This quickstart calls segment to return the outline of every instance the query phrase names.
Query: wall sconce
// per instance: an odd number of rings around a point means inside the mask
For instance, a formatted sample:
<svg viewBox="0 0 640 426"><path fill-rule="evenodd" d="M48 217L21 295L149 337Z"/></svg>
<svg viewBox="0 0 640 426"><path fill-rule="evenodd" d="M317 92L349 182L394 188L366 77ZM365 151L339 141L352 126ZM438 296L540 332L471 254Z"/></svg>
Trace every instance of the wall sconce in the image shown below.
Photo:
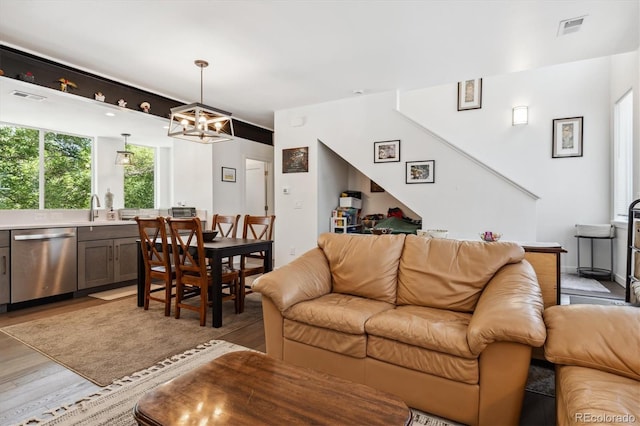
<svg viewBox="0 0 640 426"><path fill-rule="evenodd" d="M513 107L512 114L512 125L528 124L528 106L517 106Z"/></svg>
<svg viewBox="0 0 640 426"><path fill-rule="evenodd" d="M134 153L130 151L117 151L115 162L116 165L121 165L125 166L132 165L132 162ZM127 137L131 136L131 135L127 133L123 133L122 136L124 137L125 141L125 149L126 147L127 141Z"/></svg>

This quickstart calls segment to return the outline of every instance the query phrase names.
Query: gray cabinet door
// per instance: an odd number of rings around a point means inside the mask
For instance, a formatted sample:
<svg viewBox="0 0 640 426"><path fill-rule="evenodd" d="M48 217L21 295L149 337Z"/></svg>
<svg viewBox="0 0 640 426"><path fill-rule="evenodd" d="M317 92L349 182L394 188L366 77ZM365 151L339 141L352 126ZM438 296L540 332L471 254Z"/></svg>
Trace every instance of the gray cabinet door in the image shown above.
<svg viewBox="0 0 640 426"><path fill-rule="evenodd" d="M82 241L78 243L78 290L83 289L90 288L112 283L114 282L114 245L113 240L99 240L95 241Z"/></svg>
<svg viewBox="0 0 640 426"><path fill-rule="evenodd" d="M114 266L114 282L133 280L137 279L137 252L138 248L136 243L137 237L131 238L122 238L113 240L114 242L115 259Z"/></svg>
<svg viewBox="0 0 640 426"><path fill-rule="evenodd" d="M9 303L10 299L10 267L9 250L9 246L4 248L0 248L0 304L5 304Z"/></svg>

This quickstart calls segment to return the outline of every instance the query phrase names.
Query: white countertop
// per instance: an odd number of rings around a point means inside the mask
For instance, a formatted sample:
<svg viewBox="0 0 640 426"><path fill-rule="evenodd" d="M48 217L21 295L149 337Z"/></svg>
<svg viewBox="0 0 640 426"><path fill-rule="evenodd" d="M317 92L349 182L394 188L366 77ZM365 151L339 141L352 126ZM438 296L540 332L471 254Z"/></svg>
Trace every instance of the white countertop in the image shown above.
<svg viewBox="0 0 640 426"><path fill-rule="evenodd" d="M74 227L108 226L121 225L136 225L135 221L116 220L112 221L102 220L92 221L94 222L88 221L60 222L42 222L22 224L16 223L13 224L9 223L4 223L0 224L0 230L36 229L41 228L51 228Z"/></svg>

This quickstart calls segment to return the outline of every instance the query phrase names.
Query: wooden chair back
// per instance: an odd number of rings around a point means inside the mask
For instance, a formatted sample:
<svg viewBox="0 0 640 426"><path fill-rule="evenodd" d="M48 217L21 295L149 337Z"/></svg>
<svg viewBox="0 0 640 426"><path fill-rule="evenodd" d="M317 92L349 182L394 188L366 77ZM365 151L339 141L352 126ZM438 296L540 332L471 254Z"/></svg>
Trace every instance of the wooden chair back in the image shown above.
<svg viewBox="0 0 640 426"><path fill-rule="evenodd" d="M183 283L188 283L194 285L202 285L201 280L204 279L204 284L206 287L207 268L202 236L201 220L197 217L192 218L178 219L169 218L168 221L170 231L177 278L182 278Z"/></svg>
<svg viewBox="0 0 640 426"><path fill-rule="evenodd" d="M160 216L155 218L145 218L135 217L139 232L140 244L145 271L144 305L144 309L147 310L149 306L149 300L159 301L165 303L165 315L170 315L171 301L171 292L174 273L172 269L171 253L168 248L167 239L166 223L163 217ZM151 291L151 281L154 279L159 279L164 281L165 287ZM164 297L159 297L152 293L158 293L164 289Z"/></svg>
<svg viewBox="0 0 640 426"><path fill-rule="evenodd" d="M235 299L235 310L238 314L240 307L240 300L238 294L240 282L238 270L222 271L221 289L209 289L213 282L207 262L202 233L202 225L199 217L184 219L168 219L172 242L173 255L175 260L176 276L176 304L175 317L179 319L181 307L199 312L201 326L205 325L210 291L220 291L229 290L228 294L222 294L222 300ZM200 299L198 306L182 303L183 299L194 295L199 295ZM216 264L211 267L218 267Z"/></svg>
<svg viewBox="0 0 640 426"><path fill-rule="evenodd" d="M183 308L199 312L201 326L205 326L208 296L209 278L207 274L207 267L203 242L201 220L197 217L193 218L178 219L168 218L168 222L171 236L173 254L176 272L176 292L175 319L180 318L180 310ZM182 303L184 299L194 295L199 296L200 300L198 306Z"/></svg>
<svg viewBox="0 0 640 426"><path fill-rule="evenodd" d="M220 236L227 238L237 238L238 224L241 215L224 215L214 214L212 220L212 230L217 230Z"/></svg>
<svg viewBox="0 0 640 426"><path fill-rule="evenodd" d="M246 284L246 277L264 273L264 264L265 252L261 251L244 255L241 256L240 271L240 287L241 295L240 311L244 311L244 298L246 294L252 293L251 286ZM243 227L243 238L266 240L272 240L275 219L275 215L265 216L257 216L245 215ZM259 264L251 265L247 263L247 259L253 259L260 260Z"/></svg>
<svg viewBox="0 0 640 426"><path fill-rule="evenodd" d="M265 216L259 216L245 215L243 226L243 238L267 240L271 240L273 235L273 228L275 220L275 215Z"/></svg>

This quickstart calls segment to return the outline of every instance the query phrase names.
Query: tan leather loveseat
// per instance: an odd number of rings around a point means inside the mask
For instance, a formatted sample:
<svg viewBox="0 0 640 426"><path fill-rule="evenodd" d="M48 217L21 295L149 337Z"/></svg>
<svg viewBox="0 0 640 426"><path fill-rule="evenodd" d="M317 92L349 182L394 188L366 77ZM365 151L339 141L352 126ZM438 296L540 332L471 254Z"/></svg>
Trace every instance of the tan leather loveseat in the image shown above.
<svg viewBox="0 0 640 426"><path fill-rule="evenodd" d="M546 336L542 315L543 305L541 294L533 269L524 259L523 249L514 243L490 243L421 238L414 235L389 235L375 236L335 234L322 234L318 240L318 246L286 265L256 280L253 288L262 294L267 353L272 356L299 365L316 369L399 395L411 407L467 424L496 425L517 424L519 417L532 346L542 346Z"/></svg>
<svg viewBox="0 0 640 426"><path fill-rule="evenodd" d="M549 307L544 312L544 319L548 328L548 338L545 344L545 357L556 365L556 393L557 425L640 424L640 308L629 306L565 305Z"/></svg>

